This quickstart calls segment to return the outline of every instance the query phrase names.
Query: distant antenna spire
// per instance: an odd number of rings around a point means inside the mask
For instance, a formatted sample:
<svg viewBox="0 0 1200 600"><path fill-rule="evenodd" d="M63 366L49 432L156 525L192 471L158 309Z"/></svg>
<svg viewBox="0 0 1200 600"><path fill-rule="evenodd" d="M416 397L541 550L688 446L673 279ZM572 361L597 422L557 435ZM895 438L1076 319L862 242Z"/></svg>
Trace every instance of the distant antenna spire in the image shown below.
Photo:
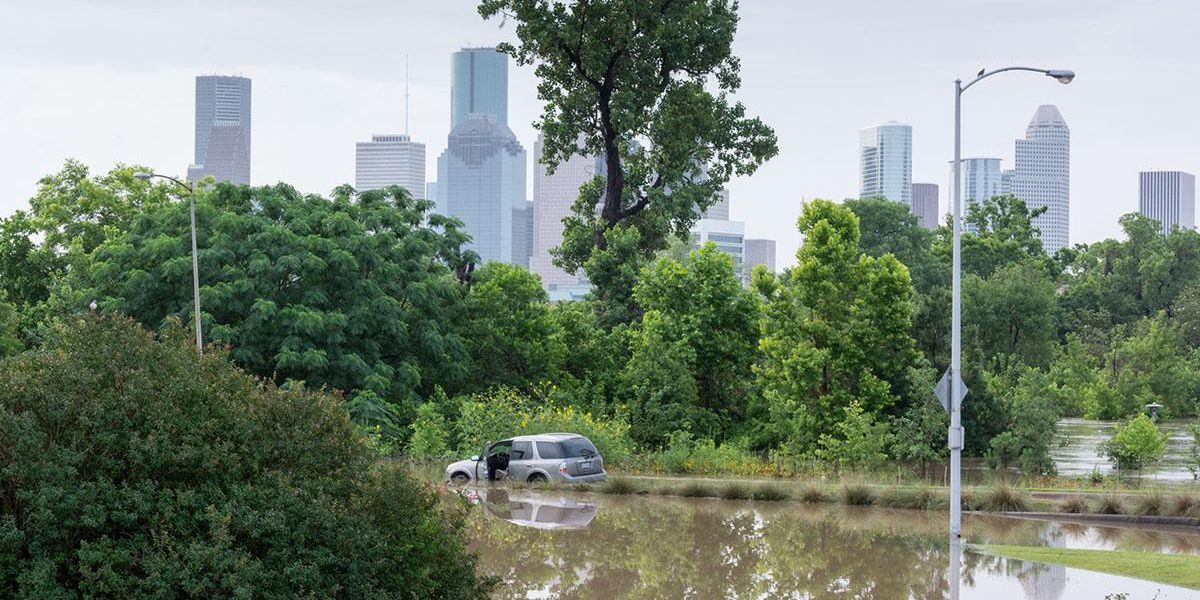
<svg viewBox="0 0 1200 600"><path fill-rule="evenodd" d="M410 98L409 89L409 59L406 53L406 70L405 93L405 135L409 135L409 96Z"/></svg>

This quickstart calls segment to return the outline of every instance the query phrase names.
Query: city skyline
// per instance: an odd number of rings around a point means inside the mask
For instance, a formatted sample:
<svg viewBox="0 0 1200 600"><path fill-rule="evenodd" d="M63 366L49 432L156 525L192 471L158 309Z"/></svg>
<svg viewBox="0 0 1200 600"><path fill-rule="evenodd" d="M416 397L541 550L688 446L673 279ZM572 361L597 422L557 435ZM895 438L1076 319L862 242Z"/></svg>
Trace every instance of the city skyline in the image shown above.
<svg viewBox="0 0 1200 600"><path fill-rule="evenodd" d="M195 114L194 157L187 169L187 179L197 181L211 175L219 182L246 184L251 183L252 135L252 81L247 77L219 75L200 75L195 77Z"/></svg>
<svg viewBox="0 0 1200 600"><path fill-rule="evenodd" d="M1183 2L1158 2L1153 10L1127 3L1097 2L1086 7L1046 6L1031 2L946 8L923 1L901 6L873 1L871 11L837 6L800 6L770 1L743 5L735 50L743 63L741 101L779 132L782 152L751 178L735 179L728 187L740 199L730 217L747 223L747 237L777 238L780 266L792 264L799 239L794 226L801 199L821 197L837 200L858 195L853 131L863 124L901 117L915 128L913 180L943 182L951 148L951 81L986 67L1025 63L1075 69L1080 76L1072 86L1049 87L1035 77L1016 77L965 99L964 155L996 155L1011 166L1012 141L1038 105L1054 103L1070 116L1072 129L1072 197L1087 200L1088 210L1071 214L1072 243L1118 236L1117 217L1138 210L1137 173L1146 169L1195 171L1200 158L1200 127L1189 103L1200 67L1184 59L1194 47L1182 25L1200 15L1199 8ZM172 7L146 12L138 2L117 2L101 7L53 2L10 3L0 9L0 40L1 104L12 117L0 125L0 137L9 141L0 160L0 216L24 207L41 177L57 170L66 158L78 158L99 174L119 162L145 165L179 175L192 159L192 78L197 73L238 73L255 79L254 185L288 182L305 191L323 193L354 178L354 156L345 149L371 131L403 130L404 55L411 55L412 137L428 144L430 162L442 150L449 120L450 96L446 57L463 46L490 45L512 39L513 28L479 20L474 1L435 5L364 2L352 11L305 2L213 7ZM531 147L536 135L530 124L541 111L531 69L513 64L509 71L509 123L521 144ZM201 45L179 45L160 23L187 21L210 33ZM855 46L853 32L864 26L876 28L880 44L902 44L886 57ZM995 22L994 31L965 33L964 23ZM397 26L413 33L403 43L384 33ZM1137 128L1112 127L1134 113L1141 115ZM1145 89L1156 91L1154 110L1144 110ZM1088 29L1055 26L1063 21L1087 21ZM779 84L780 69L788 69L796 83ZM33 33L12 24L43 22ZM1018 45L1005 28L1022 27ZM1122 31L1115 41L1094 31ZM939 213L948 211L948 194L943 193ZM938 42L915 34L938 32ZM943 52L949 42L958 53Z"/></svg>

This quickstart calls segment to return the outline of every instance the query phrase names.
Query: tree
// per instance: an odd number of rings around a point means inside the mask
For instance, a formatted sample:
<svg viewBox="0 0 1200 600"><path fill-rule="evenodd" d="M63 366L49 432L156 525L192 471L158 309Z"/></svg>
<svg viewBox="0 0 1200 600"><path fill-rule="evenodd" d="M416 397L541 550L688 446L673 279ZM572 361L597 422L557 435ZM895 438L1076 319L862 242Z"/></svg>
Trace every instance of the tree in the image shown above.
<svg viewBox="0 0 1200 600"><path fill-rule="evenodd" d="M485 598L487 589L475 578L473 558L466 552L462 512L445 509L433 491L393 466L380 465L334 396L266 385L234 367L223 350L198 356L186 331L171 327L159 339L128 319L88 317L56 327L41 350L0 363L0 506L0 596L15 598L313 597L336 598Z"/></svg>
<svg viewBox="0 0 1200 600"><path fill-rule="evenodd" d="M798 453L812 452L821 434L830 434L852 401L871 417L897 404L900 398L913 398L911 372L921 362L908 331L912 321L912 288L907 269L890 255L875 258L862 255L858 247L859 224L852 211L823 199L806 203L797 224L804 241L797 254L797 264L782 285L759 281L759 289L769 290L757 377L779 438Z"/></svg>
<svg viewBox="0 0 1200 600"><path fill-rule="evenodd" d="M634 298L646 312L641 328L633 336L633 350L625 377L631 389L632 422L635 440L655 446L663 445L673 430L690 430L693 434L721 441L735 425L744 420L751 391L752 365L756 357L758 310L756 299L742 287L730 257L710 243L690 253L686 266L671 258L662 258L644 270L634 290Z"/></svg>
<svg viewBox="0 0 1200 600"><path fill-rule="evenodd" d="M893 444L893 438L886 423L876 423L870 414L865 413L856 401L852 401L844 409L844 414L834 427L834 433L821 435L818 441L818 448L815 455L822 460L843 468L871 468L882 464L887 458L886 450Z"/></svg>
<svg viewBox="0 0 1200 600"><path fill-rule="evenodd" d="M973 229L962 236L962 262L964 272L986 278L1003 266L1032 259L1036 261L1051 274L1054 266L1042 247L1039 230L1033 225L1034 219L1046 212L1047 208L1030 209L1024 201L1012 195L996 196L979 203L970 203L964 221ZM942 244L943 252L948 255L950 244L948 227L943 231Z"/></svg>
<svg viewBox="0 0 1200 600"><path fill-rule="evenodd" d="M1049 452L1057 437L1057 423L1060 417L1057 392L1046 373L1038 369L1018 364L990 377L987 383L990 392L1001 400L1005 409L1007 425L1002 433L992 438L989 443L990 457L993 463L1003 467L1015 460L1024 472L1034 475L1054 474L1057 470Z"/></svg>
<svg viewBox="0 0 1200 600"><path fill-rule="evenodd" d="M528 392L542 382L561 380L559 369L566 353L568 341L554 315L538 276L521 267L497 262L490 262L473 273L465 306L468 317L463 336L471 357L471 368L464 389L471 392L484 390L495 385L507 386Z"/></svg>
<svg viewBox="0 0 1200 600"><path fill-rule="evenodd" d="M412 432L409 442L407 454L413 457L424 459L445 457L449 455L449 430L444 418L438 410L437 404L431 403L424 403L417 410L417 416L411 426Z"/></svg>
<svg viewBox="0 0 1200 600"><path fill-rule="evenodd" d="M1161 403L1168 414L1181 417L1193 416L1200 412L1196 391L1200 386L1200 357L1185 350L1182 345L1179 328L1162 314L1156 318L1143 320L1121 329L1125 332L1115 340L1111 350L1105 355L1103 366L1110 391L1098 399L1098 417L1108 419L1123 418L1140 412L1145 405L1154 402Z"/></svg>
<svg viewBox="0 0 1200 600"><path fill-rule="evenodd" d="M972 274L964 278L963 304L964 310L964 339L979 349L982 357L989 360L1001 355L1017 355L1024 363L1045 367L1052 360L1057 344L1057 319L1059 311L1054 282L1042 267L1026 262L997 267L987 279Z"/></svg>
<svg viewBox="0 0 1200 600"><path fill-rule="evenodd" d="M1194 423L1188 426L1188 432L1191 436L1192 440L1190 445L1185 463L1194 480L1200 480L1200 423Z"/></svg>
<svg viewBox="0 0 1200 600"><path fill-rule="evenodd" d="M890 253L908 268L916 291L928 293L935 286L949 281L949 271L941 268L931 251L934 233L920 225L908 205L883 198L846 199L843 205L852 211L859 220L860 228L860 248L864 254L878 258Z"/></svg>
<svg viewBox="0 0 1200 600"><path fill-rule="evenodd" d="M895 458L903 460L918 460L921 466L923 476L927 475L927 467L930 462L944 460L948 455L946 440L949 423L948 415L938 402L933 393L934 385L932 369L923 368L914 377L917 390L928 390L926 394L921 395L900 415L892 420L890 429L893 433L891 455Z"/></svg>
<svg viewBox="0 0 1200 600"><path fill-rule="evenodd" d="M198 239L203 317L206 339L217 345L229 344L233 360L252 373L281 382L293 380L353 393L368 390L392 405L406 423L417 405L438 383L449 387L464 380L468 355L459 334L464 291L453 275L478 258L460 248L467 238L455 220L430 213L432 202L414 199L400 187L355 194L347 186L337 189L332 199L300 194L286 184L256 188L223 184L197 198ZM96 298L102 312L126 313L152 328L160 328L173 318L191 322L192 302L188 206L179 203L140 214L127 233L97 246L92 267L73 283L84 297Z"/></svg>
<svg viewBox="0 0 1200 600"><path fill-rule="evenodd" d="M20 326L20 320L17 307L10 303L4 301L4 295L0 292L0 359L10 355L17 354L23 347L19 334Z"/></svg>
<svg viewBox="0 0 1200 600"><path fill-rule="evenodd" d="M740 88L740 65L731 48L738 21L737 4L728 0L684 0L654 3L637 0L546 2L536 0L483 0L479 6L480 15L516 20L518 44L500 46L521 64L534 64L544 111L537 125L543 136L543 161L551 169L577 153L604 158L604 177L582 192L565 224L564 239L555 261L572 273L582 268L600 293L617 294L611 301L628 303L631 290L616 273L635 256L645 260L666 246L669 235L684 236L703 210L715 202L722 187L735 175L749 175L778 152L774 132L757 118L747 118L745 106L729 97ZM620 318L637 317L635 309Z"/></svg>
<svg viewBox="0 0 1200 600"><path fill-rule="evenodd" d="M1114 464L1119 470L1139 470L1158 461L1164 453L1168 436L1159 430L1152 420L1143 413L1125 423L1117 425L1111 438L1101 446L1101 450Z"/></svg>

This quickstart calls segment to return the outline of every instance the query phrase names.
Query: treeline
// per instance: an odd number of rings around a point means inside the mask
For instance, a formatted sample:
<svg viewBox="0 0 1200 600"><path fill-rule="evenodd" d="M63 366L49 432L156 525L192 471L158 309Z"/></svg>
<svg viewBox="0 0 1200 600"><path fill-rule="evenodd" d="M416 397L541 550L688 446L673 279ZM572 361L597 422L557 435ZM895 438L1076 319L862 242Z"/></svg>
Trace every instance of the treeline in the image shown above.
<svg viewBox="0 0 1200 600"><path fill-rule="evenodd" d="M473 451L484 440L540 426L586 430L613 457L656 450L687 463L689 452L736 462L758 452L848 466L869 465L884 459L938 460L945 451L946 419L931 390L949 358L950 231L921 229L903 205L873 199L806 203L796 223L803 240L795 266L778 275L757 270L745 288L729 257L709 246L694 252L619 256L612 247L588 260L610 277L590 302L549 303L538 277L514 265L478 262L458 221L432 213L432 204L394 188L363 193L341 186L329 198L301 194L286 184L254 188L221 184L200 193L197 208L205 342L228 347L231 358L249 372L284 385L340 390L353 419L376 431L384 448L426 455ZM999 197L971 209L963 242L965 379L970 392L964 404L969 452L1040 473L1054 470L1048 455L1060 416L1122 419L1157 401L1168 418L1197 415L1200 372L1200 234L1183 230L1161 235L1157 224L1135 214L1121 218L1126 240L1108 240L1047 256L1024 204L1013 197ZM189 212L172 187L136 180L127 166L98 177L72 162L42 181L28 208L0 222L0 355L38 347L62 317L90 310L129 315L154 330L192 321Z"/></svg>

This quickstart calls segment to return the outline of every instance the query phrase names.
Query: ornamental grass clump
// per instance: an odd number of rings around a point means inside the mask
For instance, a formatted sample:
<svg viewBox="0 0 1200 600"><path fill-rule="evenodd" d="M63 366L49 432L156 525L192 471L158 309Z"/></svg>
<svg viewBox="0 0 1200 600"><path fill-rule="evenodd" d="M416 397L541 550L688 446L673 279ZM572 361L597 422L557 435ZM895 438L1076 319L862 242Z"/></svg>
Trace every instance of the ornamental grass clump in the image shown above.
<svg viewBox="0 0 1200 600"><path fill-rule="evenodd" d="M1112 494L1104 494L1099 500L1096 507L1097 514L1106 514L1113 515L1126 514L1126 508L1125 504L1119 496Z"/></svg>
<svg viewBox="0 0 1200 600"><path fill-rule="evenodd" d="M1084 514L1088 512L1089 508L1087 500L1084 496L1076 494L1066 498L1059 507L1059 512L1070 514Z"/></svg>
<svg viewBox="0 0 1200 600"><path fill-rule="evenodd" d="M1171 504L1171 516L1184 517L1200 518L1200 502L1194 496L1186 495L1182 495L1174 498Z"/></svg>
<svg viewBox="0 0 1200 600"><path fill-rule="evenodd" d="M1004 483L998 483L991 488L983 498L978 507L982 510L992 512L1025 512L1029 510L1029 501L1027 496L1022 492Z"/></svg>
<svg viewBox="0 0 1200 600"><path fill-rule="evenodd" d="M874 504L876 500L876 496L870 487L864 484L852 483L854 484L845 484L842 489L842 500L844 504L854 506L869 506Z"/></svg>
<svg viewBox="0 0 1200 600"><path fill-rule="evenodd" d="M1158 516L1163 515L1166 505L1164 498L1160 493L1156 492L1138 495L1134 501L1133 514L1147 516Z"/></svg>
<svg viewBox="0 0 1200 600"><path fill-rule="evenodd" d="M777 485L771 484L765 484L753 488L751 492L751 499L758 501L780 501L787 500L790 496L788 491Z"/></svg>
<svg viewBox="0 0 1200 600"><path fill-rule="evenodd" d="M727 500L742 500L749 499L751 495L751 490L745 484L733 482L722 487L719 493L720 497Z"/></svg>
<svg viewBox="0 0 1200 600"><path fill-rule="evenodd" d="M639 493L640 489L630 479L623 477L611 477L598 487L598 491L608 494L617 495L626 495Z"/></svg>
<svg viewBox="0 0 1200 600"><path fill-rule="evenodd" d="M808 485L803 488L799 495L800 502L811 504L823 503L829 501L828 497L820 487L813 485Z"/></svg>

